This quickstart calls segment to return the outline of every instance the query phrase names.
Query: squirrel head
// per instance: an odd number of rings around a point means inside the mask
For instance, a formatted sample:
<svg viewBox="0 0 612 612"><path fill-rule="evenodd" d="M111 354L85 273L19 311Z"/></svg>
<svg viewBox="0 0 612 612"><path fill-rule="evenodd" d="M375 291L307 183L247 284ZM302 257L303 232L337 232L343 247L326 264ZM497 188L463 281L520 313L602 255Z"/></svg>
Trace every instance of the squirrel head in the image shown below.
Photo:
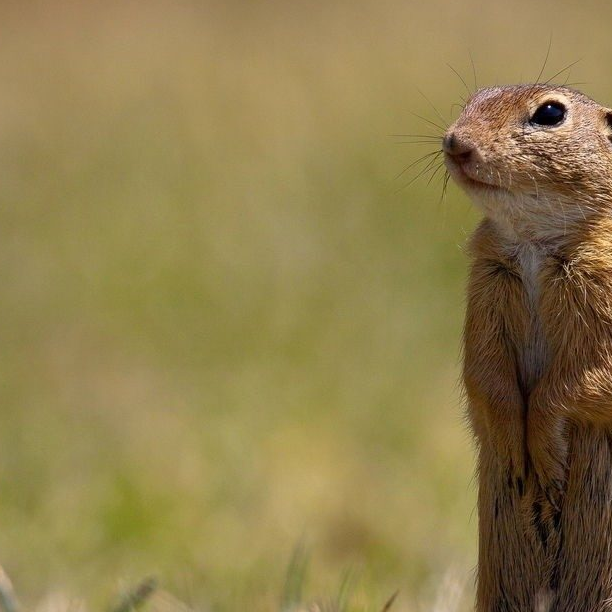
<svg viewBox="0 0 612 612"><path fill-rule="evenodd" d="M480 89L469 98L459 118L448 129L443 139L445 163L452 177L467 193L486 215L508 232L522 239L546 241L567 233L575 226L599 214L612 214L612 110L604 107L577 91L566 87L533 84Z"/></svg>

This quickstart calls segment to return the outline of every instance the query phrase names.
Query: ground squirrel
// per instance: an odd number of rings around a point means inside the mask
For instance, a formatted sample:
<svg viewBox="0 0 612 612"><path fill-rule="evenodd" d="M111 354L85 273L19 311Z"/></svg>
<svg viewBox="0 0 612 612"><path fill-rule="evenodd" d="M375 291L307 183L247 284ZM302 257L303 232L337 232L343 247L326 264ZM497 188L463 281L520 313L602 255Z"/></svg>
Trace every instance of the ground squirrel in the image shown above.
<svg viewBox="0 0 612 612"><path fill-rule="evenodd" d="M567 87L536 84L481 89L470 97L457 121L446 131L443 140L444 159L450 174L485 214L469 243L471 261L464 335L464 378L470 422L478 442L479 515L478 612L547 610L593 612L612 608L612 110Z"/></svg>

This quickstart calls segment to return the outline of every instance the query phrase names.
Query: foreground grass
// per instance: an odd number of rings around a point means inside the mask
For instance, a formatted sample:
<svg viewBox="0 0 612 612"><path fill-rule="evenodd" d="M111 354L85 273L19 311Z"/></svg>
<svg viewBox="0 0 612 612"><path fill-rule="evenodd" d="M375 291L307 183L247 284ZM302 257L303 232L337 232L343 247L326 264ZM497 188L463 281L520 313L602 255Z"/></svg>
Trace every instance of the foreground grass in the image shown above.
<svg viewBox="0 0 612 612"><path fill-rule="evenodd" d="M342 580L335 596L313 600L305 599L304 587L307 562L302 547L297 548L288 569L278 606L266 608L270 612L275 609L279 612L389 612L393 609L406 612L414 608L403 607L398 602L399 590L394 593L380 606L364 601L363 596L355 596L356 585L355 575L349 571ZM123 588L120 594L114 597L112 603L104 606L109 612L134 612L141 609L146 609L158 612L204 612L209 609L207 605L187 604L161 588L157 580L151 577L141 581L130 588ZM433 612L457 612L468 609L464 586L458 577L448 572L443 583L438 586L435 601L424 602L418 609L426 609ZM86 612L89 608L87 601L74 599L62 592L51 592L40 602L33 605L34 612ZM11 581L0 566L0 609L4 612L24 612ZM245 605L245 609L259 609L256 605Z"/></svg>

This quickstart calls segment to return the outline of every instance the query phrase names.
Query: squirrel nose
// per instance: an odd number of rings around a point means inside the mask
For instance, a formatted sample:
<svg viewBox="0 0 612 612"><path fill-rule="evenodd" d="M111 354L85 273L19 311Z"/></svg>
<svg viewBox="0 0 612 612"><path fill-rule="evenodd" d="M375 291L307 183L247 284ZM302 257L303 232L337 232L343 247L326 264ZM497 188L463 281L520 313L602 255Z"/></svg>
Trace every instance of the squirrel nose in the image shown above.
<svg viewBox="0 0 612 612"><path fill-rule="evenodd" d="M470 158L475 147L467 141L460 138L453 132L449 132L443 137L442 147L444 152L458 161L469 161Z"/></svg>

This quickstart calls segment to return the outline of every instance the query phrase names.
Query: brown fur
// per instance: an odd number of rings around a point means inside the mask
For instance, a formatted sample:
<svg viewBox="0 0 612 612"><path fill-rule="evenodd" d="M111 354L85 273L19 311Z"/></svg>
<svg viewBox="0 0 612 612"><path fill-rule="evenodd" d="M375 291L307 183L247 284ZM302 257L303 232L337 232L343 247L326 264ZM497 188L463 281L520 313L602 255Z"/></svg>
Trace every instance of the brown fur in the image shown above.
<svg viewBox="0 0 612 612"><path fill-rule="evenodd" d="M479 549L477 611L612 611L612 150L609 111L578 92L565 88L537 85L488 89L476 92L445 138L446 162L452 176L482 208L486 215L470 241L471 264L464 338L464 378L470 421L479 445ZM562 124L552 127L534 126L529 120L536 108L549 100L561 102L568 111Z"/></svg>

